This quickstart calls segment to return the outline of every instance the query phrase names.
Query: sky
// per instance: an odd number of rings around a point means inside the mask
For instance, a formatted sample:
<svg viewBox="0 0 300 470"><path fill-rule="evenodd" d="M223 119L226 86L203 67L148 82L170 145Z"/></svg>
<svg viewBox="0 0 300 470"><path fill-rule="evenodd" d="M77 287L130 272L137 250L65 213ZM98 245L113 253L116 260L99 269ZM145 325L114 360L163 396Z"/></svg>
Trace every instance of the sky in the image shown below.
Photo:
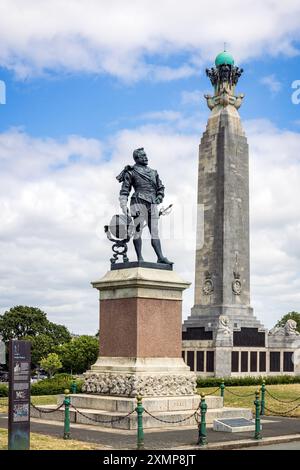
<svg viewBox="0 0 300 470"><path fill-rule="evenodd" d="M251 302L257 317L270 329L285 313L293 310L300 311L300 25L300 0L232 0L211 2L196 0L175 1L167 0L51 0L0 0L0 157L0 315L14 305L30 305L46 310L49 320L65 325L75 334L94 334L98 328L98 294L89 283L102 277L109 268L111 247L103 232L103 227L118 209L119 184L115 178L125 165L131 163L133 149L143 146L147 152L150 166L157 169L166 187L165 205L174 204L174 212L163 220L162 243L167 256L174 261L176 271L193 284L184 294L183 317L187 317L192 306L195 254L195 210L197 186L198 146L209 115L203 94L213 92L204 68L212 66L216 55L226 46L244 72L237 87L237 92L246 94L240 113L249 143L250 167L250 190ZM145 250L147 258L154 261L154 255L146 239ZM134 252L131 246L128 254L134 259Z"/></svg>

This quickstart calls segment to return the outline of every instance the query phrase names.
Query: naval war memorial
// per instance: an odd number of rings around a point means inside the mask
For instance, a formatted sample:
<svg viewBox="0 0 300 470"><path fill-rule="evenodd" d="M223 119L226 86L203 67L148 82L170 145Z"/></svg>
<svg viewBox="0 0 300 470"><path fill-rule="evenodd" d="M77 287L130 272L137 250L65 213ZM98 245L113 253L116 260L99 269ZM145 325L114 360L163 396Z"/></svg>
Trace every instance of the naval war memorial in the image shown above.
<svg viewBox="0 0 300 470"><path fill-rule="evenodd" d="M250 301L249 208L249 155L247 141L238 111L245 95L234 92L243 71L235 65L232 55L225 51L216 56L215 66L205 71L213 88L213 95L205 95L210 114L199 148L198 179L198 203L204 207L204 227L198 223L197 236L204 231L204 244L196 249L194 305L189 316L182 326L182 294L191 284L174 270L175 264L166 257L167 246L161 244L158 221L169 209L158 208L164 199L165 189L160 173L148 165L148 157L144 148L136 148L131 159L117 177L120 187L119 193L120 213L113 216L105 231L112 248L109 270L91 285L100 292L100 323L99 356L95 364L84 375L83 393L72 396L71 422L89 423L92 418L99 425L124 429L133 429L137 426L134 414L137 396L142 396L145 409L144 427L194 425L194 413L199 404L199 396L196 392L196 380L198 375L220 377L275 374L300 374L300 367L294 359L294 352L300 345L300 336L292 319L285 326L268 331L255 316ZM207 423L212 423L215 418L238 417L251 418L251 409L223 407L223 397L209 395L206 399L207 407ZM144 261L142 235L144 230L149 230L157 262ZM129 260L127 250L132 238L137 260ZM51 419L62 419L61 411L49 414Z"/></svg>

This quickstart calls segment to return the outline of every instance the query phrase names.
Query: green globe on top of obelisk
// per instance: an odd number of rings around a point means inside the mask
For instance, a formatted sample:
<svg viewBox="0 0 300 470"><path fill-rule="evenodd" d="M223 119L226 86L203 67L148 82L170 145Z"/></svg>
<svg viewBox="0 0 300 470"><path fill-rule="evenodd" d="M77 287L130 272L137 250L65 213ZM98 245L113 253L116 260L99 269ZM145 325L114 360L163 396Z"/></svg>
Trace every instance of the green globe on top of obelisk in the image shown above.
<svg viewBox="0 0 300 470"><path fill-rule="evenodd" d="M234 65L234 59L232 55L228 52L225 49L224 51L220 53L216 56L215 63L215 64L217 67L221 65Z"/></svg>

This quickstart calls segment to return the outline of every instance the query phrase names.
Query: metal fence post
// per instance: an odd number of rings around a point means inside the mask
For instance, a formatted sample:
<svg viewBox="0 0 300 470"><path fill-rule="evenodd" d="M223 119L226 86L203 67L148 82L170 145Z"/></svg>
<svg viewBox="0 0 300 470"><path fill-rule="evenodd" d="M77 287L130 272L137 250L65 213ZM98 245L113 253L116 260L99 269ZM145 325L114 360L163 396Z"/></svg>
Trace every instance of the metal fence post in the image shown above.
<svg viewBox="0 0 300 470"><path fill-rule="evenodd" d="M220 386L221 392L221 397L224 398L225 385L224 380L223 378Z"/></svg>
<svg viewBox="0 0 300 470"><path fill-rule="evenodd" d="M71 386L71 392L72 394L76 394L77 392L77 384L75 380L73 380Z"/></svg>
<svg viewBox="0 0 300 470"><path fill-rule="evenodd" d="M144 409L142 403L142 396L137 396L137 405L136 409L137 415L138 424L137 429L137 449L143 449L144 447L144 441L143 422L143 415Z"/></svg>
<svg viewBox="0 0 300 470"><path fill-rule="evenodd" d="M67 388L65 391L64 406L65 406L64 423L64 432L63 439L70 439L70 404L71 400L69 395L69 391Z"/></svg>
<svg viewBox="0 0 300 470"><path fill-rule="evenodd" d="M197 444L201 446L205 445L207 444L206 431L206 419L207 405L205 401L205 394L201 393L200 411L201 415L201 419L199 429L199 436Z"/></svg>
<svg viewBox="0 0 300 470"><path fill-rule="evenodd" d="M265 380L263 380L261 388L261 402L260 415L265 415L265 389L266 391L265 384Z"/></svg>
<svg viewBox="0 0 300 470"><path fill-rule="evenodd" d="M254 439L258 440L262 438L261 433L260 414L260 402L259 397L260 393L259 390L256 390L255 395L255 399L254 403L255 407L255 430Z"/></svg>

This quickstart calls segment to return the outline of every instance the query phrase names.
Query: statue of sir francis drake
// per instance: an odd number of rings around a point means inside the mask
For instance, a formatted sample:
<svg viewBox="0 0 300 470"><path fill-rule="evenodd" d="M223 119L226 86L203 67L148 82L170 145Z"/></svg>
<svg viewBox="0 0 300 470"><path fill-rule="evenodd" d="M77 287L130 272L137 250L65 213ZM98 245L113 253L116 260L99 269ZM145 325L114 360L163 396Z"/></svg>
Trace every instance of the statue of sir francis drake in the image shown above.
<svg viewBox="0 0 300 470"><path fill-rule="evenodd" d="M142 252L142 233L144 226L148 226L151 236L151 244L157 256L157 263L168 264L174 264L163 255L159 235L158 225L159 217L163 212L158 212L158 205L163 201L165 188L160 179L157 171L148 167L148 159L144 148L139 148L133 151L133 156L135 163L133 166L126 166L122 172L117 176L117 180L122 184L119 199L121 208L125 216L131 215L134 223L134 229L133 242L138 261L143 261ZM130 202L130 212L127 206L129 196L133 188L134 190Z"/></svg>

